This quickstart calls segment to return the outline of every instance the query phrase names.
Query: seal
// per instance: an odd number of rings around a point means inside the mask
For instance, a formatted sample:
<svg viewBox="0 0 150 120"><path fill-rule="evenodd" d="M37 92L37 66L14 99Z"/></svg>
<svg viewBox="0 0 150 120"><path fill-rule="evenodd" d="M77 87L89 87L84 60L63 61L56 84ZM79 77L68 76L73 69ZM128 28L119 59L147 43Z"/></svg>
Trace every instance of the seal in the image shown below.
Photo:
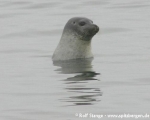
<svg viewBox="0 0 150 120"><path fill-rule="evenodd" d="M93 56L91 49L91 41L93 36L99 31L99 27L97 25L93 24L93 21L87 18L81 17L76 17L72 18L67 22L65 26L59 43L56 49L53 54L52 59L54 61L61 61L66 60L88 58L92 58Z"/></svg>

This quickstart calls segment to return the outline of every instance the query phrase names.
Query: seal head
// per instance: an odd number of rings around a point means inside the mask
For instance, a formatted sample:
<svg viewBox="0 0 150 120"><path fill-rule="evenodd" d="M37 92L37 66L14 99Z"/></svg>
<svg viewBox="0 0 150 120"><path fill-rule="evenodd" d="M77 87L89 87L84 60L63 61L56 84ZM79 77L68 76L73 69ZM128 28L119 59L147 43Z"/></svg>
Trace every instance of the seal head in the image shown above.
<svg viewBox="0 0 150 120"><path fill-rule="evenodd" d="M99 31L99 27L97 25L93 24L93 21L87 18L81 17L74 17L69 20L65 26L63 32L61 39L54 53L52 58L54 61L65 60L75 59L84 58L89 58L93 57L93 55L91 51L91 40L94 35Z"/></svg>
<svg viewBox="0 0 150 120"><path fill-rule="evenodd" d="M65 32L71 32L77 35L81 40L85 40L86 41L91 40L92 37L99 31L99 27L97 25L93 24L93 21L87 18L75 17L76 18L71 18L67 23L65 26L64 31Z"/></svg>

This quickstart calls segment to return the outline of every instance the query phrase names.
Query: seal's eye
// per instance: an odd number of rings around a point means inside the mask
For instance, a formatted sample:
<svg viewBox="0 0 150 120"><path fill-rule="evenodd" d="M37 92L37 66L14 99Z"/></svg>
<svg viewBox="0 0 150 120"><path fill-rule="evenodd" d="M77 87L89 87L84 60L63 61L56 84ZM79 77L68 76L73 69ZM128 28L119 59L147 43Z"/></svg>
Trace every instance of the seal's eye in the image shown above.
<svg viewBox="0 0 150 120"><path fill-rule="evenodd" d="M80 26L84 26L86 23L83 21L79 23Z"/></svg>

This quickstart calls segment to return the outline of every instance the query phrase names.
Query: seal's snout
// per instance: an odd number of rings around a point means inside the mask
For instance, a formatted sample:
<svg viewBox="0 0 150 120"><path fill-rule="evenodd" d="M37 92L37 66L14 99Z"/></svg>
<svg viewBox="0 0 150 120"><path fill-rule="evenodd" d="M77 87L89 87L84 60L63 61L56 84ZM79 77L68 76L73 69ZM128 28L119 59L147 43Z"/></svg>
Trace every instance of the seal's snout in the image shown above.
<svg viewBox="0 0 150 120"><path fill-rule="evenodd" d="M92 23L91 28L89 31L90 33L89 34L93 36L99 31L99 27L97 25L93 24Z"/></svg>
<svg viewBox="0 0 150 120"><path fill-rule="evenodd" d="M93 24L94 26L94 31L97 33L99 31L99 27L97 25Z"/></svg>

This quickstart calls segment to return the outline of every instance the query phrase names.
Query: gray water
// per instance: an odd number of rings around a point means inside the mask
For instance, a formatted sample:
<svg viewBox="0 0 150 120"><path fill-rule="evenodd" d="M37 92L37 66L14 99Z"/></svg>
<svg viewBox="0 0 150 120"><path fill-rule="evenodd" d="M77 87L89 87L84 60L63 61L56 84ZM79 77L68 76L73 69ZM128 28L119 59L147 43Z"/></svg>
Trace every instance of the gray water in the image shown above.
<svg viewBox="0 0 150 120"><path fill-rule="evenodd" d="M0 120L76 120L81 119L92 120L96 120L101 118L82 117L76 116L79 114L91 113L97 115L122 114L149 114L150 106L150 40L150 17L149 13L150 9L150 0L94 0L77 0L73 1L69 0L14 0L0 0ZM63 28L68 19L75 16L82 16L93 20L100 28L100 32L93 37L92 44L92 50L94 54L94 60L77 61L73 61L61 63L53 63L51 57L60 39ZM113 119L112 118L103 117L102 120ZM145 119L147 118L139 118L139 120Z"/></svg>

